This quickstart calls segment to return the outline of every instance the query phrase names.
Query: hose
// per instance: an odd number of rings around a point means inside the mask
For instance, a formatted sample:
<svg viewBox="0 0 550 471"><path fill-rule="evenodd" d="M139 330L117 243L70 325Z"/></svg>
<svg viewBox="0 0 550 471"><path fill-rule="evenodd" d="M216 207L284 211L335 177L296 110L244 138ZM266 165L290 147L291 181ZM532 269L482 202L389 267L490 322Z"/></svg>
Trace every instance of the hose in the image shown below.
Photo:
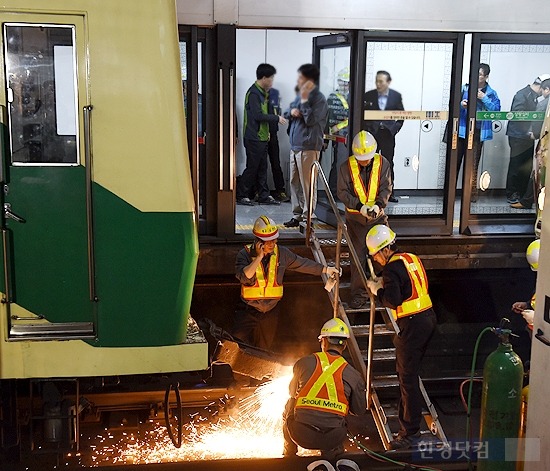
<svg viewBox="0 0 550 471"><path fill-rule="evenodd" d="M395 460L392 459L386 456L373 451L368 448L350 434L348 432L348 437L354 444L371 458L377 461L386 462L396 465L408 470L429 471L442 471L437 468L423 466L419 466Z"/></svg>
<svg viewBox="0 0 550 471"><path fill-rule="evenodd" d="M467 412L466 435L468 440L466 448L468 455L468 466L470 470L472 469L471 456L470 438L471 420L471 400L473 388L475 369L476 364L477 360L477 355L479 346L481 339L485 333L495 330L491 327L485 327L478 336L475 344L472 361L471 371L469 381L469 385L467 405ZM462 390L462 384L461 387Z"/></svg>
<svg viewBox="0 0 550 471"><path fill-rule="evenodd" d="M183 421L183 412L180 392L179 389L179 383L174 384L168 384L165 394L164 404L165 422L168 434L173 444L176 448L180 448L182 444L183 426L182 419ZM169 397L173 385L176 398L177 416L177 441L173 433L172 427L170 422L169 411Z"/></svg>

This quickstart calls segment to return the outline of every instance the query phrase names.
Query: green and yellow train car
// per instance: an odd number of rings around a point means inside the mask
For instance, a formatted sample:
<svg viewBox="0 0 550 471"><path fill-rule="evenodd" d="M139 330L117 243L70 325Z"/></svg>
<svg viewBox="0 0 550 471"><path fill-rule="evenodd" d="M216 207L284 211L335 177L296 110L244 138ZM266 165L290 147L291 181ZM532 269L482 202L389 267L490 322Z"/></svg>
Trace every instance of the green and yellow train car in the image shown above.
<svg viewBox="0 0 550 471"><path fill-rule="evenodd" d="M185 342L198 250L198 242L185 129L175 6L174 0L3 0L0 7L2 47L0 72L2 221L2 257L0 321L0 379L97 376L198 370L207 368L207 344Z"/></svg>

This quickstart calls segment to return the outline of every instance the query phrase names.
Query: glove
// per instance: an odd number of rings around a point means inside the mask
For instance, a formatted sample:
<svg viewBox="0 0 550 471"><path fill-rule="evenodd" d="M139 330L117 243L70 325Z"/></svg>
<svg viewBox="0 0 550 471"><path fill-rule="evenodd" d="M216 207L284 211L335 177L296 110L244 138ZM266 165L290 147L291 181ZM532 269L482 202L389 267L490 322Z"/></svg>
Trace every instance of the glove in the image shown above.
<svg viewBox="0 0 550 471"><path fill-rule="evenodd" d="M376 296L379 290L383 288L383 284L382 279L378 279L377 281L369 280L367 280L367 286L371 292L372 294Z"/></svg>
<svg viewBox="0 0 550 471"><path fill-rule="evenodd" d="M534 310L532 310L526 309L528 310L523 310L521 313L525 320L529 325L533 325L534 321Z"/></svg>
<svg viewBox="0 0 550 471"><path fill-rule="evenodd" d="M367 205L363 205L360 210L361 215L368 219L378 217L381 212L381 210L379 206L375 204L375 205L371 206Z"/></svg>
<svg viewBox="0 0 550 471"><path fill-rule="evenodd" d="M336 276L341 276L342 272L342 268L338 269L335 267L327 266L326 269L325 273L330 277L332 277L336 278Z"/></svg>

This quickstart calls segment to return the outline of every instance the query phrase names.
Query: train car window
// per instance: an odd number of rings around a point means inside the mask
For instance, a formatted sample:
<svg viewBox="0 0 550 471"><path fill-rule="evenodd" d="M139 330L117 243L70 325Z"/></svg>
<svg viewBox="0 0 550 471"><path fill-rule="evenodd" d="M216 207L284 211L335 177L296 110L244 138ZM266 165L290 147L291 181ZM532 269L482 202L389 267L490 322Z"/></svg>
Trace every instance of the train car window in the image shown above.
<svg viewBox="0 0 550 471"><path fill-rule="evenodd" d="M365 91L363 99L364 119L363 127L374 135L378 143L379 152L392 163L393 169L394 192L386 212L391 215L442 215L444 210L445 181L447 148L446 129L448 117L453 63L453 44L444 42L369 41L366 46L366 62Z"/></svg>
<svg viewBox="0 0 550 471"><path fill-rule="evenodd" d="M75 165L79 164L78 137L76 61L75 48L75 28L71 26L24 24L4 24L4 30L6 71L12 165Z"/></svg>

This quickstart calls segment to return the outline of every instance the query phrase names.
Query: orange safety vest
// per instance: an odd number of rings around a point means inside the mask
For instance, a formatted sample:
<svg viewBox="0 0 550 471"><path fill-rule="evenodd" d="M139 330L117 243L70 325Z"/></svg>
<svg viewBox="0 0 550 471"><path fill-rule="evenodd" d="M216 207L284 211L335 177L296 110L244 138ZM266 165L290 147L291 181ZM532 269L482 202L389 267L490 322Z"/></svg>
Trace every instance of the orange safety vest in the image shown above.
<svg viewBox="0 0 550 471"><path fill-rule="evenodd" d="M283 286L277 284L277 269L279 261L279 254L278 247L275 246L274 251L270 258L268 268L267 277L264 268L263 263L259 264L256 270L256 283L252 286L241 285L241 294L242 298L247 300L270 299L281 299L283 295ZM250 253L252 246L251 244L244 247Z"/></svg>
<svg viewBox="0 0 550 471"><path fill-rule="evenodd" d="M382 165L382 157L377 152L372 160L372 168L368 184L368 188L365 187L360 175L360 166L354 156L350 157L348 161L353 185L356 196L357 196L362 204L372 206L376 203L376 199L380 184ZM346 208L347 211L351 213L360 213L354 208Z"/></svg>
<svg viewBox="0 0 550 471"><path fill-rule="evenodd" d="M428 281L426 273L422 263L416 255L408 253L399 253L392 256L389 261L401 260L404 264L410 278L412 289L412 295L394 310L392 308L392 313L395 319L401 318L417 314L426 310L432 307L431 299L428 293Z"/></svg>
<svg viewBox="0 0 550 471"><path fill-rule="evenodd" d="M322 352L314 353L317 361L316 367L312 375L304 386L297 395L295 409L307 409L324 412L332 413L343 416L347 415L349 407L349 402L345 394L343 379L343 371L348 363L343 357Z"/></svg>

